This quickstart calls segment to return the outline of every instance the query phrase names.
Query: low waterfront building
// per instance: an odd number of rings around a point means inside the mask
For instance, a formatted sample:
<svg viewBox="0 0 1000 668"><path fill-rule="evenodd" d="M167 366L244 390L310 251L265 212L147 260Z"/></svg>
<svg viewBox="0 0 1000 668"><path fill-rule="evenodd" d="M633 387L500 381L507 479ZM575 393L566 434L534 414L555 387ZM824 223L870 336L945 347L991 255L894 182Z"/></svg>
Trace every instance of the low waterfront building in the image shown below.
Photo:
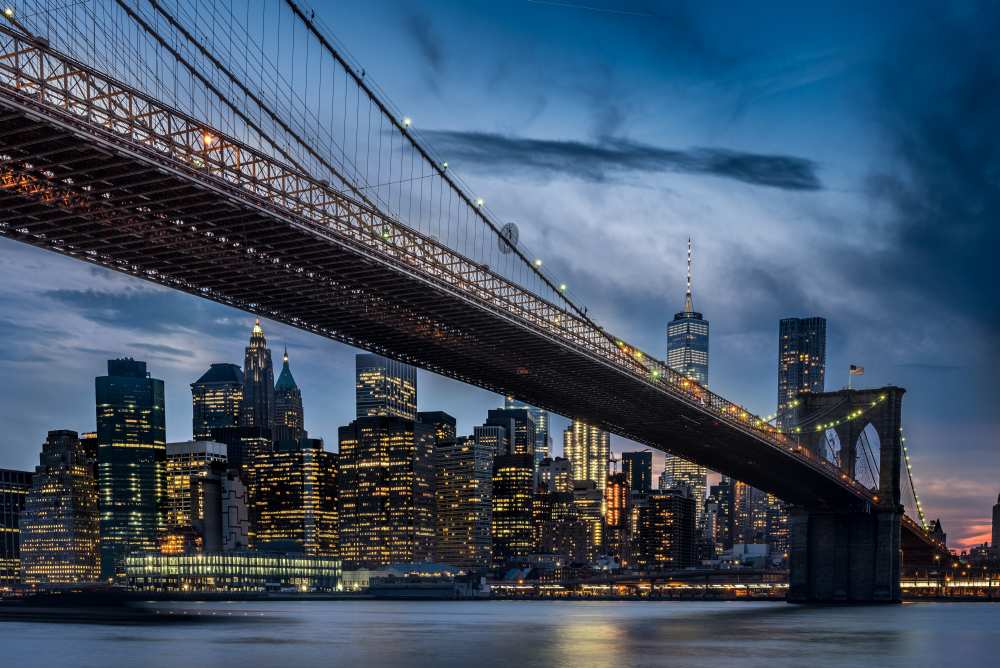
<svg viewBox="0 0 1000 668"><path fill-rule="evenodd" d="M126 585L131 591L154 592L262 592L272 591L331 592L338 589L341 572L341 561L336 558L295 554L287 554L247 551L236 551L219 554L192 554L178 555L146 554L130 555L125 560Z"/></svg>

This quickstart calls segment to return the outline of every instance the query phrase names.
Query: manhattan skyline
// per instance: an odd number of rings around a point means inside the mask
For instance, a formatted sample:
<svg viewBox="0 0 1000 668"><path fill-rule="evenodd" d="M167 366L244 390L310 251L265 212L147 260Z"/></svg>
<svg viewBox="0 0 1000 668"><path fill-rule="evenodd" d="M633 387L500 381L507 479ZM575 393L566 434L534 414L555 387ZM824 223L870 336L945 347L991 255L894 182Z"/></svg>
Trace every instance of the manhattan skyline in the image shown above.
<svg viewBox="0 0 1000 668"><path fill-rule="evenodd" d="M826 37L792 32L814 18L785 7L790 22L773 42L726 33L714 8L688 14L637 4L639 16L525 2L496 13L483 4L439 6L418 14L403 6L322 5L325 20L435 145L504 218L517 221L523 237L599 323L653 352L665 349L663 328L683 301L685 243L689 234L699 246L698 306L712 324L712 387L760 414L774 413L778 319L818 315L828 319L827 390L846 386L848 364L864 365L863 386L894 383L908 388L904 418L921 495L930 517L940 516L956 547L983 541L997 477L993 374L998 329L994 270L983 254L997 233L986 225L999 207L976 175L997 160L971 145L998 109L996 93L984 94L985 106L965 108L961 95L978 91L967 67L946 71L937 83L879 64L890 50L920 44L932 21L908 16L893 23L892 35L871 26L880 18L849 10L828 17ZM0 244L0 371L7 380L0 392L6 426L0 445L2 466L29 469L48 430L93 428L92 381L109 358L132 354L167 384L167 440L190 438L190 385L213 361L239 364L252 316L3 240ZM305 403L306 429L333 446L337 427L352 420L354 349L264 320L270 346L277 351L288 345ZM420 372L419 410L447 410L459 420L459 433L468 433L503 397ZM976 62L985 47L972 15L936 16L944 42L932 49L956 48L953 58ZM492 29L470 64L458 23L490 20ZM643 21L675 31L670 49L644 32ZM926 113L916 103L944 90L956 92ZM376 23L394 46L385 49L365 36ZM614 71L600 66L611 48L623 53ZM401 58L412 64L409 81L396 71ZM554 415L551 433L558 437L567 421ZM953 175L929 173L941 159ZM585 37L601 30L602 41L588 46ZM614 436L615 451L632 448ZM962 124L961 137L943 132ZM599 97L598 85L618 93ZM863 107L879 99L879 113ZM469 74L492 72L488 82Z"/></svg>

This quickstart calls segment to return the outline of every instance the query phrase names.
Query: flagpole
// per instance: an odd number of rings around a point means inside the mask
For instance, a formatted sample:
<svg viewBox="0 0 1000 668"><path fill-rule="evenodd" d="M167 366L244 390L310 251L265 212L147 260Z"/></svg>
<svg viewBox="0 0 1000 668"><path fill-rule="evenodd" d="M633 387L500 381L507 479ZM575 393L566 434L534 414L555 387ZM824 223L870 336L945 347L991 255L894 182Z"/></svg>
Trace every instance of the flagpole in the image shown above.
<svg viewBox="0 0 1000 668"><path fill-rule="evenodd" d="M848 388L850 391L852 388L852 383L853 375L854 375L851 368L849 366L848 381L849 379Z"/></svg>

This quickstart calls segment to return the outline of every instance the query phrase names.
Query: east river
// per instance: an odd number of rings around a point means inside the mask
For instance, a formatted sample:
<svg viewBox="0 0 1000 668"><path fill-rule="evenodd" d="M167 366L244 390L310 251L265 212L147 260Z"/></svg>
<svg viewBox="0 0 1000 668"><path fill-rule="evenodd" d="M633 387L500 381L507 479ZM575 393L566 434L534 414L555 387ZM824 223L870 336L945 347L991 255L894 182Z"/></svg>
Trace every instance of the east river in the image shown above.
<svg viewBox="0 0 1000 668"><path fill-rule="evenodd" d="M749 602L598 602L534 601L449 602L317 601L313 602L187 603L181 605L226 622L127 626L0 622L0 665L16 668L50 667L141 668L375 667L630 668L640 666L810 668L991 666L1000 661L1000 603L914 603L895 606L823 608Z"/></svg>

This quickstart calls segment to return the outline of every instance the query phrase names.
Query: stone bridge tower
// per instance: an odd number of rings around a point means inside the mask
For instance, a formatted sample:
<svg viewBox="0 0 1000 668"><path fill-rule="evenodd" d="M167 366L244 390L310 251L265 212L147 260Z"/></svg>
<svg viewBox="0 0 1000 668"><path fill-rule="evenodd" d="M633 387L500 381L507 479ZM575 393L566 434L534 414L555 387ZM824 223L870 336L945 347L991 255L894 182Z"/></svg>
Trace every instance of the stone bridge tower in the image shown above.
<svg viewBox="0 0 1000 668"><path fill-rule="evenodd" d="M857 470L859 440L868 423L873 426L880 442L877 498L875 503L860 502L851 508L791 508L789 520L790 536L789 559L789 602L899 602L901 598L899 580L901 565L900 543L903 508L901 500L901 464L902 460L901 413L903 388L889 386L884 388L801 394L792 416L801 445L820 456L825 455L826 429L835 431L841 445L839 464L844 473L854 478Z"/></svg>

